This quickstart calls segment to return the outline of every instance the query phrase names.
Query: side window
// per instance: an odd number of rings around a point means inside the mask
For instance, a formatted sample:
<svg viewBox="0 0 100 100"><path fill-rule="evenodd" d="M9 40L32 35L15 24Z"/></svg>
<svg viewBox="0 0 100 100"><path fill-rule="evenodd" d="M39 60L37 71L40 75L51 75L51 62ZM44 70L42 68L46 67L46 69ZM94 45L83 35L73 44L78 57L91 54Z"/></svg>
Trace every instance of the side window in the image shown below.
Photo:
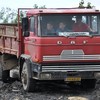
<svg viewBox="0 0 100 100"><path fill-rule="evenodd" d="M97 31L97 16L92 16L92 29L95 31Z"/></svg>
<svg viewBox="0 0 100 100"><path fill-rule="evenodd" d="M35 26L34 25L34 17L30 17L30 31L33 32L34 32L35 27L34 29Z"/></svg>
<svg viewBox="0 0 100 100"><path fill-rule="evenodd" d="M82 21L83 23L87 23L87 17L86 16L82 16Z"/></svg>

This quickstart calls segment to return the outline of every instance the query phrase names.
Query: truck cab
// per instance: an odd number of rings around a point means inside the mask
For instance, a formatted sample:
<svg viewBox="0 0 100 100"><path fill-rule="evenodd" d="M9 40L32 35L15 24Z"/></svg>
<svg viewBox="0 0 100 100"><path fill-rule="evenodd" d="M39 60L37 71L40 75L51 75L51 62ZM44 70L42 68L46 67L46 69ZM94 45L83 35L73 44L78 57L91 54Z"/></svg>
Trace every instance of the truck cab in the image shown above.
<svg viewBox="0 0 100 100"><path fill-rule="evenodd" d="M96 82L95 73L99 71L100 71L100 50L99 52L100 46L100 27L99 29L100 22L100 18L99 11L94 9L35 9L27 12L27 18L24 18L22 24L25 26L25 21L28 26L26 27L28 28L24 27L23 26L24 30L27 29L26 31L23 31L25 37L24 39L24 43L25 49L24 54L30 56L29 58L30 60L33 72L32 75L34 79L41 80L63 80L66 82L81 82L84 88L85 87L95 87ZM82 23L87 24L87 26L93 30L94 31L86 30L78 31L74 31L73 28L74 24L77 23L77 16L81 16L82 20L81 19ZM58 32L58 30L60 26L58 25L62 22L64 22L65 26L68 30L63 31L59 30ZM45 29L47 29L47 25L48 23L52 24L53 30L54 31L49 32ZM26 19L27 21L24 20Z"/></svg>

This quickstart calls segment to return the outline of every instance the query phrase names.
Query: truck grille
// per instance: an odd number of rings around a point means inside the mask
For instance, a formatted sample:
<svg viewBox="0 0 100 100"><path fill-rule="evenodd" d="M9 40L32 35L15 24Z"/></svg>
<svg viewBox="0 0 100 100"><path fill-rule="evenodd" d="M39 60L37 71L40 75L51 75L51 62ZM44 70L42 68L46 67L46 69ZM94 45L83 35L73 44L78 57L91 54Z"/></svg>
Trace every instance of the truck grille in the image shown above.
<svg viewBox="0 0 100 100"><path fill-rule="evenodd" d="M42 66L42 72L60 72L73 71L100 71L100 65L71 65L69 66Z"/></svg>
<svg viewBox="0 0 100 100"><path fill-rule="evenodd" d="M77 61L84 60L82 61L87 60L100 60L100 54L88 55L85 54L83 50L62 50L61 54L59 55L49 55L43 56L43 61L61 61L65 60L69 61L72 60Z"/></svg>
<svg viewBox="0 0 100 100"><path fill-rule="evenodd" d="M43 56L43 61L59 61L68 60L66 61L72 60L76 61L85 60L100 60L100 55L63 55L61 56Z"/></svg>

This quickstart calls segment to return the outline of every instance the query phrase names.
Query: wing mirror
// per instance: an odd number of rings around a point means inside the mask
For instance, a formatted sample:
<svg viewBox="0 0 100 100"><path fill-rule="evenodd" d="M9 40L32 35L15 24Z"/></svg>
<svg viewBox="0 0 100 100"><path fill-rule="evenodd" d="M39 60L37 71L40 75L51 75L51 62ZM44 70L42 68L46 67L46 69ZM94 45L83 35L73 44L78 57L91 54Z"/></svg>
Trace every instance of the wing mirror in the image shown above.
<svg viewBox="0 0 100 100"><path fill-rule="evenodd" d="M29 22L27 17L23 17L25 18L22 18L22 27L23 35L24 37L28 37L29 35Z"/></svg>

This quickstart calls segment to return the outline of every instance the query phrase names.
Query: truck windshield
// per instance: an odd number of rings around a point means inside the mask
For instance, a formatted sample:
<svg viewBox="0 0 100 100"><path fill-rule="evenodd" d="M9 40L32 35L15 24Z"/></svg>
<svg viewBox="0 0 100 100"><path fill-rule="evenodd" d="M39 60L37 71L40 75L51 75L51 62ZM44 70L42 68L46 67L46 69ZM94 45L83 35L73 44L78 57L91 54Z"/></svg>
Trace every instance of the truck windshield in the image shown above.
<svg viewBox="0 0 100 100"><path fill-rule="evenodd" d="M100 35L100 28L99 30L100 26L99 28L100 24L100 15L98 14L47 14L49 15L45 14L43 15L42 15L39 17L40 23L41 32L41 36L51 37L52 35L52 37L59 36L57 37L66 36L64 37L71 36L85 36L96 35Z"/></svg>

